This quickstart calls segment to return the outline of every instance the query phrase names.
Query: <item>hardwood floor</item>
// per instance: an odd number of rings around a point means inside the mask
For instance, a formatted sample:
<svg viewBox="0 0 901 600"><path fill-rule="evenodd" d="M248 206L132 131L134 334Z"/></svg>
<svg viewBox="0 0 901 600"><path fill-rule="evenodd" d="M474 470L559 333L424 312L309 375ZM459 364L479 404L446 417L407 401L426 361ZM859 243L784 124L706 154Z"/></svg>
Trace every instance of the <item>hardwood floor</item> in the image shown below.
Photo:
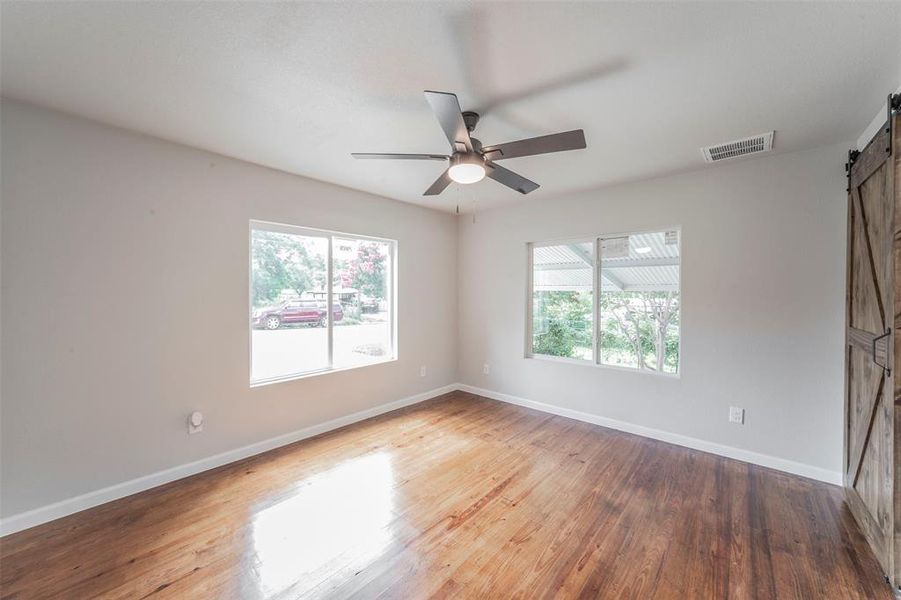
<svg viewBox="0 0 901 600"><path fill-rule="evenodd" d="M457 392L0 539L0 597L5 598L297 598L301 597L420 598L430 597L749 598L892 598L875 561L853 521L837 487L599 427Z"/></svg>

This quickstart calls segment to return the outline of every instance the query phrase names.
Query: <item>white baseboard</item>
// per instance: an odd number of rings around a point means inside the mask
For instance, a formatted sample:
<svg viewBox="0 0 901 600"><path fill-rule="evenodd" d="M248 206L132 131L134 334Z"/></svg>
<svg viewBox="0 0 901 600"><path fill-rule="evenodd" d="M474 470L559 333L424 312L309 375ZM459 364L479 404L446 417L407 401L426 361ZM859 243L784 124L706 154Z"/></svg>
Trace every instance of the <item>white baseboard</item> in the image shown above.
<svg viewBox="0 0 901 600"><path fill-rule="evenodd" d="M158 472L21 513L0 520L0 537L44 523L139 492L258 454L407 406L456 390L459 386L452 384L337 418L299 430Z"/></svg>
<svg viewBox="0 0 901 600"><path fill-rule="evenodd" d="M647 427L464 384L452 384L371 408L193 462L178 466L11 516L0 520L0 537L38 525L102 504L255 455L438 396L456 390L460 390L493 399L646 437L837 485L842 485L841 473L801 463Z"/></svg>
<svg viewBox="0 0 901 600"><path fill-rule="evenodd" d="M457 389L481 396L513 404L626 432L722 456L837 485L842 485L842 473L802 463L673 433L613 419L593 414L561 407L465 384L458 384Z"/></svg>

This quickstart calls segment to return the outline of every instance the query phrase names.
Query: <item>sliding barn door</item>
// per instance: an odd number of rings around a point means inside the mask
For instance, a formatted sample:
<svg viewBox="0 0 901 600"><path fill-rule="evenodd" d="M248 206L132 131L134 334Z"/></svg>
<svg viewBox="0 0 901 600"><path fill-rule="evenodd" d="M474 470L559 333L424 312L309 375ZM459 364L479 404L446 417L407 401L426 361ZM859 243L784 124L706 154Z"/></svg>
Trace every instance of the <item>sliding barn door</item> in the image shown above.
<svg viewBox="0 0 901 600"><path fill-rule="evenodd" d="M849 506L887 575L894 580L894 415L893 331L895 327L893 242L895 229L894 219L893 164L889 151L889 133L883 129L852 164L849 175L848 274L846 365L847 375L845 466L844 483Z"/></svg>

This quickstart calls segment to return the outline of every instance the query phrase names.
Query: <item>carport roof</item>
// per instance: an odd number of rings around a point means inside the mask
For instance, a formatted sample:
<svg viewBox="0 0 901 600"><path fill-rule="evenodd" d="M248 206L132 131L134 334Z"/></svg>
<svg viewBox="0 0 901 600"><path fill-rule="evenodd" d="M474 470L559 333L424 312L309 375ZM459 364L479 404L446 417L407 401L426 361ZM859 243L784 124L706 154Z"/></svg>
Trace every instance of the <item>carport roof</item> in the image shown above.
<svg viewBox="0 0 901 600"><path fill-rule="evenodd" d="M602 287L605 291L677 291L679 284L679 253L678 232L672 233L669 245L664 232L655 232L605 238L601 240L601 265ZM541 291L590 291L592 287L593 240L587 240L534 246L532 259L534 289Z"/></svg>

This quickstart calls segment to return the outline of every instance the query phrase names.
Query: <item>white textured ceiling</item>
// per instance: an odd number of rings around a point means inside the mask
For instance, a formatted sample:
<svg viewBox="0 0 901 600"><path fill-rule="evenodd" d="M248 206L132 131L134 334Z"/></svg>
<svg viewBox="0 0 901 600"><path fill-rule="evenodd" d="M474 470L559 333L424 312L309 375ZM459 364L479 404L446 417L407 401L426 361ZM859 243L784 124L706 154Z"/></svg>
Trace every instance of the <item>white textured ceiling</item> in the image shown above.
<svg viewBox="0 0 901 600"><path fill-rule="evenodd" d="M452 185L440 198L420 196L442 170L442 163L353 161L350 151L447 153L446 142L422 94L424 88L457 92L465 109L487 109L475 135L487 144L578 128L585 129L588 150L508 160L503 164L542 185L528 197L551 198L562 193L704 167L700 146L776 129L776 151L783 152L854 139L901 81L901 3L537 3L379 3L3 2L2 11L2 93L6 96L47 106L294 173L440 209L483 209L525 198L491 180L468 186Z"/></svg>

